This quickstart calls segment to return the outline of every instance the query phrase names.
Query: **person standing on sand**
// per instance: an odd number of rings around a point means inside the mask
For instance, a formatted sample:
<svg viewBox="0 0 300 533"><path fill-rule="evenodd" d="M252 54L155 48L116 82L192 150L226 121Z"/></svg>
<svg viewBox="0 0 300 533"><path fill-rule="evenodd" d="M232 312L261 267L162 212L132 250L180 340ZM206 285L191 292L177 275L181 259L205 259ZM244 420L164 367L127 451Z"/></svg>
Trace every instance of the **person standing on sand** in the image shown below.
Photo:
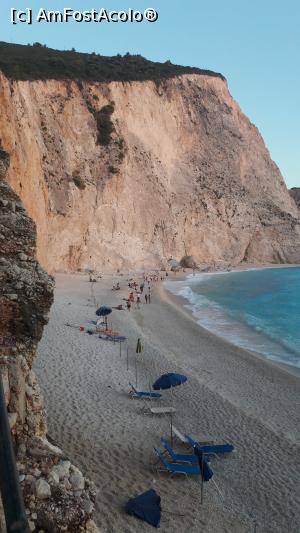
<svg viewBox="0 0 300 533"><path fill-rule="evenodd" d="M134 301L134 296L133 292L130 292L129 296L128 300L129 298L129 301L133 303Z"/></svg>
<svg viewBox="0 0 300 533"><path fill-rule="evenodd" d="M148 302L148 297L146 293L145 295L145 299L146 305Z"/></svg>
<svg viewBox="0 0 300 533"><path fill-rule="evenodd" d="M148 302L150 305L151 301L151 295L150 290L149 288L148 298Z"/></svg>
<svg viewBox="0 0 300 533"><path fill-rule="evenodd" d="M137 297L136 304L136 308L139 309L140 309L140 304L141 302L139 294Z"/></svg>

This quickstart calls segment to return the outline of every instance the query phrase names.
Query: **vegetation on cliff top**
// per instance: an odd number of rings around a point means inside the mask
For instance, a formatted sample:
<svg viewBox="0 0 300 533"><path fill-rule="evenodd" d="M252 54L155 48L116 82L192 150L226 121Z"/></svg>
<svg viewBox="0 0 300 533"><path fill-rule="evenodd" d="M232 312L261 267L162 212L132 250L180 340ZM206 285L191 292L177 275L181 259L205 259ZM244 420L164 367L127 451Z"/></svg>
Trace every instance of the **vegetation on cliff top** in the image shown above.
<svg viewBox="0 0 300 533"><path fill-rule="evenodd" d="M31 45L22 45L0 42L0 70L9 78L20 80L72 79L101 82L122 81L144 81L149 80L158 81L184 74L199 74L217 77L225 79L221 74L212 71L174 65L169 61L164 63L152 62L139 55L120 55L109 57L94 54L79 53L74 50L68 51L63 51L51 49L38 43Z"/></svg>

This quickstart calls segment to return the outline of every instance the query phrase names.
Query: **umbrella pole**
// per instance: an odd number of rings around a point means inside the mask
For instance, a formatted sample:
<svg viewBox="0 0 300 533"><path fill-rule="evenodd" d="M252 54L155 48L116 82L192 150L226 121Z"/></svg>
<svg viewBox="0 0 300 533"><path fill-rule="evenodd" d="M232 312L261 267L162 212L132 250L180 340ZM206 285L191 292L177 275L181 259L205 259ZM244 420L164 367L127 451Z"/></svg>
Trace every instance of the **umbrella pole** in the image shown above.
<svg viewBox="0 0 300 533"><path fill-rule="evenodd" d="M121 340L120 342L120 358L121 360L122 353L122 349L121 344L122 346Z"/></svg>
<svg viewBox="0 0 300 533"><path fill-rule="evenodd" d="M135 364L136 378L136 389L137 387L138 380L137 367L137 356L135 359Z"/></svg>
<svg viewBox="0 0 300 533"><path fill-rule="evenodd" d="M201 506L203 503L203 496L204 484L203 467L203 454L201 454Z"/></svg>
<svg viewBox="0 0 300 533"><path fill-rule="evenodd" d="M171 412L171 420L170 437L171 445L173 448L173 412ZM172 406L171 406L173 410L174 401L173 394L173 387L171 387Z"/></svg>
<svg viewBox="0 0 300 533"><path fill-rule="evenodd" d="M127 345L127 370L128 372L129 364L129 349Z"/></svg>

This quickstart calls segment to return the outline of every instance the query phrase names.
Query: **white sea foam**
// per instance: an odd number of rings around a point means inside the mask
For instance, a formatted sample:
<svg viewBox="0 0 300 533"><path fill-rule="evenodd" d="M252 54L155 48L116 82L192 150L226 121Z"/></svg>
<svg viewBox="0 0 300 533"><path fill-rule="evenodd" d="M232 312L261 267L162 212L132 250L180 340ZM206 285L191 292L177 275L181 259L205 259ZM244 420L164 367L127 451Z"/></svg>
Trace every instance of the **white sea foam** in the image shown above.
<svg viewBox="0 0 300 533"><path fill-rule="evenodd" d="M300 368L300 362L298 350L293 350L292 346L278 337L275 330L269 326L268 328L258 317L246 313L239 319L213 300L211 300L205 296L194 291L193 287L212 278L214 276L228 275L231 272L218 272L216 273L199 273L187 276L186 280L182 281L169 281L165 283L165 287L172 293L183 298L189 302L184 306L191 311L200 326L238 346L243 348L260 354L271 360L284 363L292 366Z"/></svg>

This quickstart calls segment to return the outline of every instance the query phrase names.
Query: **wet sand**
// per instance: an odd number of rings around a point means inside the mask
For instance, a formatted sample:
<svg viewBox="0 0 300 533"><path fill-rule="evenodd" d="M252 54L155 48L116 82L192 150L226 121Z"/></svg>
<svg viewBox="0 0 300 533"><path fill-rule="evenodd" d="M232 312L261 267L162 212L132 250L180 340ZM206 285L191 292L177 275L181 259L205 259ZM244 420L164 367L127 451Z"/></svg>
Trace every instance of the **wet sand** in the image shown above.
<svg viewBox="0 0 300 533"><path fill-rule="evenodd" d="M124 505L128 498L152 487L159 493L162 499L161 532L235 532L240 533L254 531L268 533L296 532L300 530L299 507L300 502L299 405L300 379L282 368L228 343L201 328L177 300L159 284L153 286L151 304L131 311L113 311L112 320L114 328L127 337L129 354L127 371L126 345L123 345L121 358L118 345L87 334L64 324L91 326L89 322L95 319L95 304L118 305L128 293L126 277L106 276L95 285L93 296L86 276L59 274L57 280L54 305L40 345L35 369L44 392L48 413L49 433L69 456L98 487L96 520L101 531L116 533L151 531L152 527L124 513ZM136 383L136 359L138 371L138 388L147 389L161 373L173 371L184 373L188 378L187 383L175 389L173 395L165 390L163 404L175 406L174 424L184 432L197 436L207 436L219 442L232 442L236 447L237 452L211 462L215 480L222 494L222 498L212 482L205 484L204 503L200 506L200 484L197 478L172 477L155 472L153 446L160 447L160 437L169 434L169 418L143 414L141 401L128 398L129 382ZM136 358L135 349L137 337L143 338L144 352ZM122 291L111 292L112 280L120 282Z"/></svg>

